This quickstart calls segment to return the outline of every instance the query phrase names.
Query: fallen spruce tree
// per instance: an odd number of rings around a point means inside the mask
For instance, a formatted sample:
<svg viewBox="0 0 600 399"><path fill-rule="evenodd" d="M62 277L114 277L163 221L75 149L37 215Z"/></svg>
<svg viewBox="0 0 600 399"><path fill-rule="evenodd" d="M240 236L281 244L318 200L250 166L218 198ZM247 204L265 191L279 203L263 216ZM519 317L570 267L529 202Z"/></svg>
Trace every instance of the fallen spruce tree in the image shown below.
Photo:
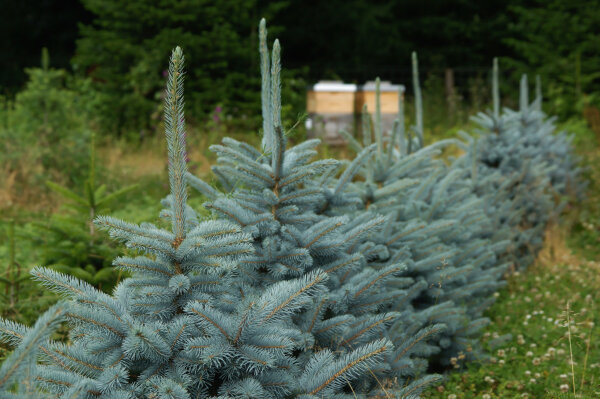
<svg viewBox="0 0 600 399"><path fill-rule="evenodd" d="M543 229L550 218L557 216L569 190L582 195L575 158L566 134L555 135L553 123L540 111L541 93L529 104L526 81L521 86L521 109L500 111L495 67L493 112L476 116L481 128L479 134L425 146L416 55L413 61L417 125L405 130L403 103L391 134L383 134L379 105L373 118L364 110L362 144L347 134L348 143L358 152L353 161L314 160L319 140L309 140L290 148L281 119L280 47L277 40L269 53L264 19L259 28L262 84L263 139L260 148L229 138L211 148L219 157L213 169L219 189L187 173L183 103L183 52L177 47L171 57L165 101L165 125L168 147L170 194L164 201L161 216L171 221L170 230L147 223L137 225L109 217L98 217L96 223L140 255L116 258L113 265L131 274L109 295L76 278L43 268L34 268L31 273L44 286L68 298L46 312L32 328L0 320L0 337L17 348L0 367L0 398L294 398L419 397L420 392L441 378L428 370L484 355L477 346L478 332L488 321L483 315L508 270L528 266L541 245ZM203 221L187 203L188 184L206 196L212 217ZM65 319L71 327L68 344L51 340L52 330ZM439 156L447 145L460 145L465 154L449 161Z"/></svg>

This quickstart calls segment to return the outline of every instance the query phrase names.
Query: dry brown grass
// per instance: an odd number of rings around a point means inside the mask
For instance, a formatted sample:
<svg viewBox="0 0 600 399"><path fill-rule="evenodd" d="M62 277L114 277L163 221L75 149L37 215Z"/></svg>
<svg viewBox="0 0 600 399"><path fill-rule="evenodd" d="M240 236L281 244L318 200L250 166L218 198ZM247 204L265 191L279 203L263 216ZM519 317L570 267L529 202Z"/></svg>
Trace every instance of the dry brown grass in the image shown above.
<svg viewBox="0 0 600 399"><path fill-rule="evenodd" d="M8 212L12 212L16 209L25 209L29 211L38 212L44 210L55 210L57 206L57 202L53 196L45 190L42 182L38 182L36 177L41 176L43 169L39 164L27 162L23 158L16 167L9 164L0 164L0 213ZM54 180L60 181L57 175Z"/></svg>
<svg viewBox="0 0 600 399"><path fill-rule="evenodd" d="M573 252L567 245L566 241L567 229L558 225L552 224L546 229L543 247L538 254L534 267L556 267L556 265L567 265L579 271L584 264L587 268L589 263Z"/></svg>

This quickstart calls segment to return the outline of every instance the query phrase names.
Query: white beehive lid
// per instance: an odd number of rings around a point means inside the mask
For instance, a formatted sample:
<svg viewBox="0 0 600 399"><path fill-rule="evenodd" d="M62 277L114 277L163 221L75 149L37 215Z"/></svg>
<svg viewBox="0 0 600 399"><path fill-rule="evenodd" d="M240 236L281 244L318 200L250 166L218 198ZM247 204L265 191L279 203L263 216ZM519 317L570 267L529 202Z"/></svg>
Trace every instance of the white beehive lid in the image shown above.
<svg viewBox="0 0 600 399"><path fill-rule="evenodd" d="M312 90L318 92L357 92L357 84L347 84L340 81L320 81L312 86Z"/></svg>
<svg viewBox="0 0 600 399"><path fill-rule="evenodd" d="M405 87L402 85L391 84L391 81L380 81L380 92L389 92L401 90L401 92L405 92ZM376 87L375 81L368 81L360 87L360 90L365 91L375 91Z"/></svg>

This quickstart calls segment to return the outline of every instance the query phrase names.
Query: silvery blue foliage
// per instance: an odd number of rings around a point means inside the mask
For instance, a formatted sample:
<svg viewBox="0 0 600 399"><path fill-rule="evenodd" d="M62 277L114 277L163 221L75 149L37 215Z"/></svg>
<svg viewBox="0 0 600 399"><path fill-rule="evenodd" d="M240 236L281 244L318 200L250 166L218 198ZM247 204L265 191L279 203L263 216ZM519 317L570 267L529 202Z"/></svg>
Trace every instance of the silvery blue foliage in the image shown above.
<svg viewBox="0 0 600 399"><path fill-rule="evenodd" d="M374 118L363 111L363 143L346 134L349 145L358 152L354 160L345 163L330 159L314 161L318 139L290 146L281 119L280 44L276 40L269 54L264 19L259 28L261 58L263 135L260 149L229 138L210 148L219 158L213 169L223 190L219 190L187 172L183 93L183 52L177 47L171 57L165 100L165 125L168 148L170 194L164 201L161 216L171 221L169 230L149 223L138 225L109 217L99 217L95 222L138 254L116 258L114 265L132 274L108 295L77 279L49 269L33 268L32 275L46 287L69 298L44 313L32 329L0 319L0 339L18 347L0 368L0 398L95 398L99 399L284 398L354 398L381 397L414 398L441 377L428 374L428 366L484 356L477 347L477 332L489 322L483 315L508 270L530 264L541 245L546 224L559 213L568 193L584 194L568 136L553 134L554 124L541 111L541 88L530 105L525 78L521 87L521 109L500 112L496 65L494 69L493 111L476 115L480 133L424 146L422 105L416 54L412 57L416 124L405 131L402 94L398 119L389 135L382 131L380 103L377 99ZM206 195L213 218L203 221L187 203L188 184ZM63 319L71 326L68 343L54 341L49 336ZM465 154L448 162L439 155L448 145L460 145Z"/></svg>
<svg viewBox="0 0 600 399"><path fill-rule="evenodd" d="M500 277L508 266L497 262L499 255L509 243L503 241L492 246L487 238L491 233L491 224L483 211L482 200L473 193L467 172L463 168L447 166L439 157L442 147L449 145L452 141L441 142L425 147L421 146L422 139L408 141L401 116L397 121L391 133L385 136L381 130L380 110L376 108L372 132L368 122L362 136L374 136L377 149L364 165L362 178L352 183L351 187L361 198L363 206L355 211L356 216L377 212L386 216L387 223L376 241L387 248L390 255L388 260L372 262L375 268L386 267L388 262L401 262L407 265L406 276L414 281L409 298L397 298L394 309L403 310L407 317L392 330L399 340L410 340L410 335L420 330L438 330L422 360L422 368L426 368L428 358L434 357L445 363L462 351L467 355L472 354L477 331L487 324L487 319L481 317L482 310L478 296L492 293L502 285ZM420 137L422 129L420 101L417 94L415 137ZM413 56L415 84L418 88L416 57ZM360 152L357 158L362 156L363 147L355 143ZM400 116L403 108L402 98L400 94Z"/></svg>
<svg viewBox="0 0 600 399"><path fill-rule="evenodd" d="M31 329L10 321L0 320L0 342L5 342L18 347L0 366L0 399L31 399L44 397L35 389L36 383L36 376L35 371L40 350L42 346L63 320L66 307L65 303L60 302L42 314Z"/></svg>
<svg viewBox="0 0 600 399"><path fill-rule="evenodd" d="M281 122L279 42L275 41L270 57L266 41L266 28L262 22L260 31L263 113L263 141L260 150L229 138L210 148L218 155L217 164L213 169L225 192L219 193L197 177L188 174L188 182L211 200L206 205L220 219L226 219L254 238L254 254L241 261L238 266L240 276L238 289L245 292L261 291L279 282L313 273L322 273L327 276L326 290L293 317L293 322L305 335L304 352L298 354L297 362L307 370L312 370L315 364L334 364L320 372L319 378L326 382L343 370L346 383L340 382L321 388L319 383L310 389L313 395L320 393L329 397L337 387L351 393L368 393L379 388L379 381L385 378L399 378L400 387L405 385L406 377L413 377L423 370L413 363L413 357L419 353L431 352L426 339L436 335L443 326L422 335L405 337L414 339L412 345L402 346L403 341L398 340L399 350L392 350L390 329L408 316L392 309L393 300L411 295L412 279L405 277L406 265L401 262L388 262L385 267L371 268L367 264L376 260L388 260L389 254L387 248L370 240L380 235L386 222L379 214L369 214L353 219L343 214L328 214L328 209L333 206L346 209L356 208L360 203L360 197L345 188L359 171L370 150L345 168L334 186L329 186L330 178L339 172L341 164L334 160L312 161L319 140L310 140L290 148ZM394 360L389 366L385 363L377 367L364 363L372 372L362 375L358 382L353 381L355 374L347 366L357 353L356 348L365 347L378 352L383 344L387 347L381 358L393 356ZM313 383L303 379L303 386L312 387ZM413 394L421 390L415 384ZM431 375L427 381L437 378Z"/></svg>
<svg viewBox="0 0 600 399"><path fill-rule="evenodd" d="M493 76L494 104L493 111L476 115L472 119L479 124L478 139L463 135L467 143L463 147L467 154L456 161L467 169L469 164L475 191L485 200L487 213L493 221L497 237L503 236L511 240L510 260L517 268L529 265L542 244L544 228L549 221L555 219L567 203L567 196L581 199L584 194L585 184L579 177L581 170L578 166L579 160L572 150L572 137L563 132L555 133L554 118L548 118L541 109L542 97L539 76L536 82L536 99L530 104L527 76L521 78L519 110L515 111L506 108L500 113L498 86L498 67L495 59Z"/></svg>
<svg viewBox="0 0 600 399"><path fill-rule="evenodd" d="M240 264L250 264L256 257L253 235L226 219L201 221L187 203L184 118L183 113L183 53L178 47L172 54L165 104L165 116L169 158L169 176L171 193L164 202L165 208L162 215L172 222L169 230L149 224L136 225L109 217L98 217L97 224L138 252L141 256L116 258L115 265L130 272L133 276L117 286L112 296L102 293L84 282L48 269L35 268L31 274L47 287L70 298L65 315L72 326L68 344L51 341L47 335L34 338L44 356L38 364L31 355L25 365L34 373L36 387L48 397L73 398L189 398L205 397L236 398L278 398L293 395L333 395L350 381L367 373L369 369L379 369L386 354L393 346L387 338L378 336L359 342L342 354L320 350L319 356L306 350L314 344L311 334L301 330L292 320L299 312L327 293L328 274L316 267L260 287L249 285ZM1 333L18 346L16 356L32 345L23 326L5 322ZM326 256L327 250L320 240L328 227L318 224L313 227L314 243L305 247ZM283 160L279 166L281 175L290 177ZM297 259L292 254L288 261L293 268ZM296 156L305 157L301 151L295 151ZM335 359L324 363L322 359Z"/></svg>
<svg viewBox="0 0 600 399"><path fill-rule="evenodd" d="M358 152L356 159L361 159L361 178L351 183L351 190L360 197L363 207L354 211L356 220L365 214L376 213L386 215L387 223L375 243L388 247L390 262L402 262L408 266L407 275L417 282L409 302L402 302L416 324L410 331L440 323L446 326L433 343L435 349L435 361L445 364L462 353L467 359L483 355L476 347L477 332L489 322L482 314L493 301L491 294L504 285L503 276L511 268L529 265L542 243L544 229L552 215L557 216L565 202L556 200L570 191L580 196L584 188L578 178L579 170L567 135L553 135L554 127L541 111L541 89L537 89L538 97L532 105L528 102L525 82L521 89L521 109L517 112L506 109L500 116L496 63L494 71L494 111L489 114L481 113L475 118L482 127L477 138L461 133L466 143L455 139L442 141L424 148L421 98L416 57L413 53L413 77L415 97L416 123L407 134L404 127L403 96L400 92L399 114L393 129L386 136L381 128L381 112L377 100L373 124L367 111L363 112L363 146L349 133L342 132L351 147ZM440 149L455 143L464 150L465 154L449 163L441 160ZM369 265L383 268L388 264L379 260ZM376 150L369 151L374 136Z"/></svg>

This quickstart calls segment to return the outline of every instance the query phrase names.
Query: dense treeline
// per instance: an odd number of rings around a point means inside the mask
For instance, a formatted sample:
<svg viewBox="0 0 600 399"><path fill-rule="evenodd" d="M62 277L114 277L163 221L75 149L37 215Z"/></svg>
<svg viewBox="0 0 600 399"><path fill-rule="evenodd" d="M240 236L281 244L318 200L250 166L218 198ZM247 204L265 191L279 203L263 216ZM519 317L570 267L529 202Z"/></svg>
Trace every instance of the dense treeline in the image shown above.
<svg viewBox="0 0 600 399"><path fill-rule="evenodd" d="M405 61L413 50L419 50L425 74L442 74L447 67L456 70L455 82L464 97L472 96L472 79L487 80L490 60L498 55L509 74L504 82L514 84L521 72L540 73L549 93L556 98L551 110L563 116L570 115L582 105L572 99L597 91L599 83L600 1L518 0L481 2L461 0L451 2L435 0L425 2L413 0L374 1L357 0L301 1L230 0L215 2L196 0L155 2L151 1L85 0L63 1L12 2L4 7L0 20L3 32L0 41L0 91L10 96L23 87L27 79L24 68L37 66L41 47L48 47L54 67L65 68L80 77L89 77L97 96L95 116L103 130L118 133L139 131L150 126L152 114L156 118L164 71L160 62L175 44L182 45L196 69L189 71L192 96L188 97L189 115L196 119L212 115L216 109L239 119L246 115L255 115L260 103L253 94L259 85L256 75L258 59L254 51L258 41L252 25L258 18L265 17L274 23L272 30L286 44L283 50L291 73L287 74L284 96L297 115L303 105L302 93L305 84L324 78L360 82L379 76L398 82L409 82L409 66ZM259 122L253 118L245 126L257 127ZM587 102L598 102L588 97Z"/></svg>

